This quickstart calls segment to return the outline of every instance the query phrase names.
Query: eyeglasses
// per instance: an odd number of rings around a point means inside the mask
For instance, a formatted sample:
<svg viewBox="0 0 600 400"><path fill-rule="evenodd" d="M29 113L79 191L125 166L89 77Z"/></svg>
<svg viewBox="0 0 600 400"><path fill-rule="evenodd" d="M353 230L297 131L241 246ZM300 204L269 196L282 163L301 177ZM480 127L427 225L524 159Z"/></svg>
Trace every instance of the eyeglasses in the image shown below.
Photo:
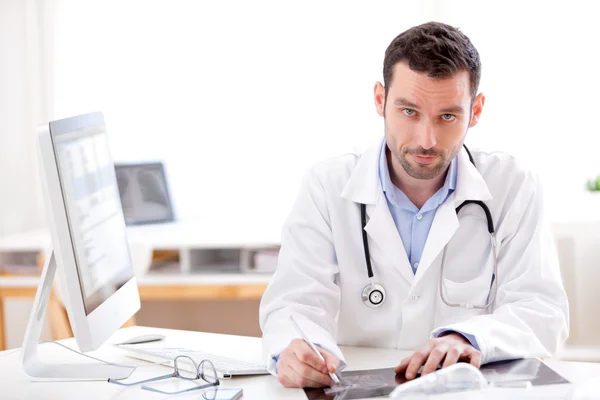
<svg viewBox="0 0 600 400"><path fill-rule="evenodd" d="M188 355L177 356L174 360L174 369L172 373L136 382L128 383L119 382L118 380L108 379L108 382L124 386L132 386L142 384L141 388L146 390L170 395L193 391L194 390L203 389L214 386L218 386L220 383L213 363L209 360L202 360L198 366ZM201 379L208 383L187 389L172 392L164 391L144 385L147 383L167 379L169 378L179 378L187 380L196 380Z"/></svg>

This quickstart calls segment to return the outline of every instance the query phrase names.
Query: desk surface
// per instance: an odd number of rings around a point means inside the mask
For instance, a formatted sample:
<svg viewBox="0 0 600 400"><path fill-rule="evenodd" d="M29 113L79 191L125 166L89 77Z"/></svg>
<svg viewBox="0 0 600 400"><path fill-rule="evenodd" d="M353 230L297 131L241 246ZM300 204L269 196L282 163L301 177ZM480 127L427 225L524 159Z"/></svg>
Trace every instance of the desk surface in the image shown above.
<svg viewBox="0 0 600 400"><path fill-rule="evenodd" d="M120 399L163 399L167 396L141 390L138 386L125 388L102 381L96 382L31 382L20 367L19 352L0 352L0 370L2 374L0 381L0 391L2 399ZM243 337L142 327L129 327L116 332L108 343L114 343L140 334L154 332L167 335L166 341L142 346L175 347L186 347L203 349L226 356L230 356L249 361L260 361L260 338ZM568 362L548 360L548 365L574 383L575 398L584 399L598 398L600 391L600 364ZM287 389L281 386L275 378L269 375L264 376L223 380L221 387L243 388L244 392L244 399L305 399L304 391L297 389ZM348 369L364 369L390 367L397 365L400 359L407 355L407 351L381 349L342 347L348 363ZM65 362L89 362L84 358L58 346L50 344L41 345L41 352L43 356ZM144 362L123 356L118 349L108 344L99 350L88 354L109 361L130 364L144 364ZM139 380L167 373L168 367L154 365L149 367L140 368L133 373L131 379ZM176 396L182 399L199 398L198 394ZM62 342L70 346L75 346L74 340L70 339ZM508 394L509 389L504 389L503 394Z"/></svg>

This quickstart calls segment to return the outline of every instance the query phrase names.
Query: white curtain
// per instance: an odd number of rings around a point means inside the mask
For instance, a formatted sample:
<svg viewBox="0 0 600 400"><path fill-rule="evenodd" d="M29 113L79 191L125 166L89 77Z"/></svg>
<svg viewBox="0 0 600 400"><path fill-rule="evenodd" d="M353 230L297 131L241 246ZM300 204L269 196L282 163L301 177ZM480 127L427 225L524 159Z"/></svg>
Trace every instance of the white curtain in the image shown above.
<svg viewBox="0 0 600 400"><path fill-rule="evenodd" d="M48 121L52 82L51 77L52 31L51 27L54 2L50 1L20 0L1 0L0 5L0 47L2 54L0 65L0 181L2 188L0 198L0 235L9 234L43 227L45 223L40 187L35 138L35 129L38 124Z"/></svg>

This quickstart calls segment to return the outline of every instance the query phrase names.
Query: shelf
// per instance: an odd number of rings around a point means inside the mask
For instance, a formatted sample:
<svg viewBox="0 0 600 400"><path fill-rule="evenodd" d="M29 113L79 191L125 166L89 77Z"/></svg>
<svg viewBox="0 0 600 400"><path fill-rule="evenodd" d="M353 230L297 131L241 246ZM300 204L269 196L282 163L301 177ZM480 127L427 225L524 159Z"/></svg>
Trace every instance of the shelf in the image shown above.
<svg viewBox="0 0 600 400"><path fill-rule="evenodd" d="M273 274L247 274L243 273L227 274L212 274L196 273L194 274L167 273L163 274L149 274L138 279L138 286L159 286L163 285L174 286L194 286L227 285L253 285L251 284L266 285L270 280ZM0 277L0 290L6 289L23 288L31 288L36 289L39 282L39 276L12 276L10 277Z"/></svg>
<svg viewBox="0 0 600 400"><path fill-rule="evenodd" d="M268 284L273 274L245 274L241 273L233 274L202 274L197 273L193 274L149 274L139 279L138 286L157 286L164 285L191 286L195 285L199 286L204 285L234 285L263 284Z"/></svg>

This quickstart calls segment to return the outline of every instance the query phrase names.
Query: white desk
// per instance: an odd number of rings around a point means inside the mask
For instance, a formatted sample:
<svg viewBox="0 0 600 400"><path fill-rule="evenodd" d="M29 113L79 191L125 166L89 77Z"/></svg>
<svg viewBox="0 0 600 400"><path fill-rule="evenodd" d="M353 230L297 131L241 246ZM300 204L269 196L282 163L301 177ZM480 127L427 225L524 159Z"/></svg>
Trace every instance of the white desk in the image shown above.
<svg viewBox="0 0 600 400"><path fill-rule="evenodd" d="M22 370L19 361L19 353L0 352L0 398L5 399L112 399L163 399L168 396L142 390L138 387L123 387L103 382L31 382ZM250 361L259 361L261 351L260 338L254 338L159 329L143 327L131 327L120 330L108 342L112 343L144 333L155 332L164 333L167 337L166 341L145 345L201 348L227 356L234 356ZM236 379L222 380L221 387L243 388L245 399L305 399L304 391L297 389L286 389L271 375ZM576 397L582 399L596 398L587 396L590 392L600 396L600 385L597 381L600 376L600 364L565 362L548 360L547 364L574 383L575 392L586 396ZM343 350L349 365L347 369L363 369L393 367L408 353L404 351L393 350L345 347ZM56 345L48 344L42 346L42 354L57 360L87 362L84 358ZM122 356L118 349L106 344L103 348L90 354L108 361L140 364L144 362ZM153 366L137 369L130 379L139 380L166 373L168 367ZM178 395L172 398L184 399L200 398L199 393L184 395ZM74 345L74 341L70 339L62 342L69 345Z"/></svg>

